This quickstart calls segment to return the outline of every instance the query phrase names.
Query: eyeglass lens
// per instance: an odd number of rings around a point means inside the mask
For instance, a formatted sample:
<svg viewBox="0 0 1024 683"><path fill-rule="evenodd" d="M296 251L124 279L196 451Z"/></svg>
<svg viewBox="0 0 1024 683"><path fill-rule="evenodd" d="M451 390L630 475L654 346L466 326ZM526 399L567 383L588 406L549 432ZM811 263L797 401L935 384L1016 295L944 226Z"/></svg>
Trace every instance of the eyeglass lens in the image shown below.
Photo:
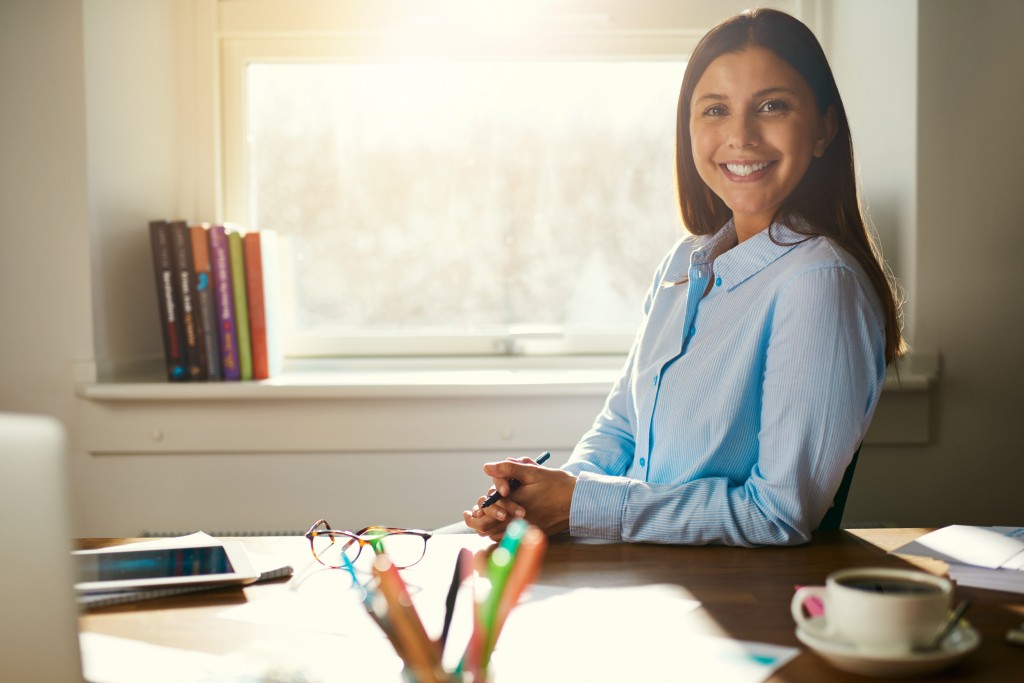
<svg viewBox="0 0 1024 683"><path fill-rule="evenodd" d="M396 567L403 568L415 564L422 558L425 548L425 539L417 535L398 532L379 535L366 534L362 544L352 536L339 534L336 535L322 532L313 538L313 550L320 562L333 567L341 567L345 565L342 554L346 556L353 567L361 571L369 572L376 554L374 550L386 553ZM372 547L361 548L364 544Z"/></svg>

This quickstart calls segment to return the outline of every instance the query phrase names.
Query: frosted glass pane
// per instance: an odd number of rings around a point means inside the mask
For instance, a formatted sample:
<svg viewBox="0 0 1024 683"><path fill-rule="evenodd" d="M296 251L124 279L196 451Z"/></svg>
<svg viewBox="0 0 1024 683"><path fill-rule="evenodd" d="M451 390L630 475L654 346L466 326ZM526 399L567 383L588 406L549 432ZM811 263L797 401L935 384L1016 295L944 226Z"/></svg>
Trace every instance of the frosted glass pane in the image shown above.
<svg viewBox="0 0 1024 683"><path fill-rule="evenodd" d="M675 107L683 62L511 61L507 62L289 64L252 64L247 70L251 199L254 225L289 235L293 244L295 284L294 319L299 330L319 332L429 330L444 332L526 325L557 325L579 330L603 328L631 329L639 320L643 298L654 268L680 232L673 177Z"/></svg>

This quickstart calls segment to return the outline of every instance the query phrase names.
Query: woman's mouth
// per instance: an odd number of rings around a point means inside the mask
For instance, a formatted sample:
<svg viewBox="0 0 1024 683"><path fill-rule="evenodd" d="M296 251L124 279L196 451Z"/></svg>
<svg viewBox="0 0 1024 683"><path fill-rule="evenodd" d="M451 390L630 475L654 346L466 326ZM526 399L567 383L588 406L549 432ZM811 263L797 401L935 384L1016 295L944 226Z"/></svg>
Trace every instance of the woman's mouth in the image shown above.
<svg viewBox="0 0 1024 683"><path fill-rule="evenodd" d="M728 175L737 179L748 179L752 180L761 177L769 167L776 163L773 161L762 161L760 162L728 162L720 164L720 167L724 169Z"/></svg>

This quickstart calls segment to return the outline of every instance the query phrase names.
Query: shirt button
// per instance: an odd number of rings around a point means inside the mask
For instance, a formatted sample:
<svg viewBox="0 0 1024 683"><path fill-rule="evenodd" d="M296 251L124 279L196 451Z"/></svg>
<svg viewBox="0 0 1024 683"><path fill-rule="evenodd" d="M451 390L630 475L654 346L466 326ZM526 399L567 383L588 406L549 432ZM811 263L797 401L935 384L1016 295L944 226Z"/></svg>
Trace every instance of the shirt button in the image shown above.
<svg viewBox="0 0 1024 683"><path fill-rule="evenodd" d="M721 277L717 277L715 283L716 286L720 286L722 285L722 281Z"/></svg>
<svg viewBox="0 0 1024 683"><path fill-rule="evenodd" d="M640 466L645 466L645 460L642 456L639 461Z"/></svg>
<svg viewBox="0 0 1024 683"><path fill-rule="evenodd" d="M656 386L658 384L659 378L657 375L652 378L652 384Z"/></svg>

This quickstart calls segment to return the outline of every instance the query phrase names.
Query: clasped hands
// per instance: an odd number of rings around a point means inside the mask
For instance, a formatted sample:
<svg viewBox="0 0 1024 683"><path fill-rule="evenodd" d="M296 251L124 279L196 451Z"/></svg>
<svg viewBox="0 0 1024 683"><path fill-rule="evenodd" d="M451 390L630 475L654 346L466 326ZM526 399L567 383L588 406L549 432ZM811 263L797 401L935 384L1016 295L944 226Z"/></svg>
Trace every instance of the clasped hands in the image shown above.
<svg viewBox="0 0 1024 683"><path fill-rule="evenodd" d="M492 478L493 486L485 495L480 497L472 509L463 512L465 523L479 534L497 540L502 537L509 522L517 518L523 518L549 535L560 533L569 528L569 513L576 482L576 476L562 470L539 466L530 457L484 464L483 472ZM485 498L496 490L504 497L486 508L481 507ZM519 480L520 486L514 491L510 491L509 479Z"/></svg>

